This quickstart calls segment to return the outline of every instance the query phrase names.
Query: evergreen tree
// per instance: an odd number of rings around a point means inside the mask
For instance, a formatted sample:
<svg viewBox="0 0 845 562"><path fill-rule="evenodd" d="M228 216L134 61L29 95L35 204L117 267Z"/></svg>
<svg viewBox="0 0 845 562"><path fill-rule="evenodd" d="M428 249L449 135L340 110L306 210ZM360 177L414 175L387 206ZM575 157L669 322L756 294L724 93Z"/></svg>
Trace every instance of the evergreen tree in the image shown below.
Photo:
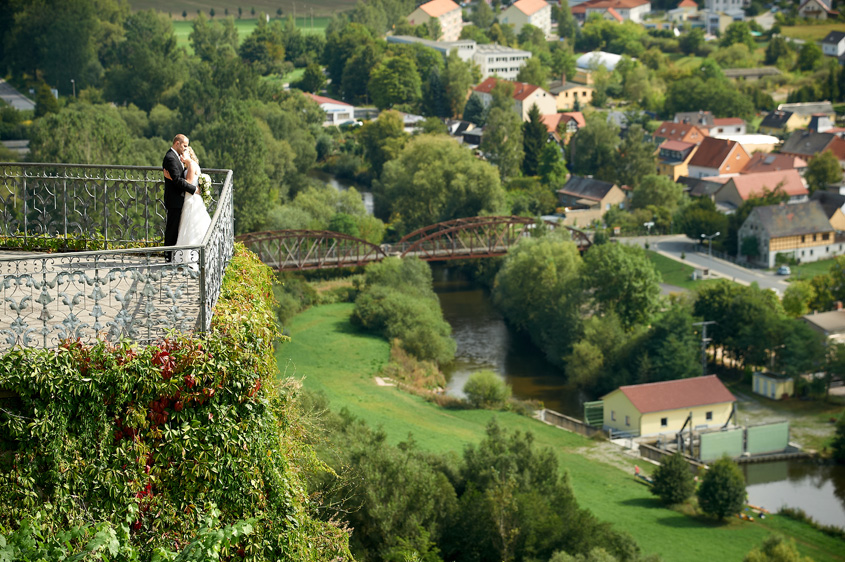
<svg viewBox="0 0 845 562"><path fill-rule="evenodd" d="M656 172L656 164L654 152L654 145L644 138L642 125L636 124L629 127L626 137L619 145L618 150L619 155L617 173L617 181L619 185L626 185L636 188L645 177Z"/></svg>
<svg viewBox="0 0 845 562"><path fill-rule="evenodd" d="M437 66L434 66L429 73L428 79L422 89L422 104L423 114L427 116L442 117L449 117L451 112L440 70Z"/></svg>
<svg viewBox="0 0 845 562"><path fill-rule="evenodd" d="M463 120L468 121L476 125L482 125L485 120L485 108L479 96L478 97L474 92L469 98L465 105L463 112Z"/></svg>
<svg viewBox="0 0 845 562"><path fill-rule="evenodd" d="M651 492L660 498L664 504L677 504L685 502L694 493L695 484L690 470L690 466L680 453L676 453L668 457L665 457L663 461L653 474L653 481Z"/></svg>
<svg viewBox="0 0 845 562"><path fill-rule="evenodd" d="M522 165L523 174L527 176L533 176L538 175L541 157L546 141L548 135L546 127L542 122L539 110L535 103L533 104L528 115L529 120L523 123L522 127L523 135L523 149L524 155Z"/></svg>
<svg viewBox="0 0 845 562"><path fill-rule="evenodd" d="M58 102L56 98L53 94L49 86L45 83L41 83L38 87L36 94L35 116L40 117L52 113L57 113L59 110Z"/></svg>
<svg viewBox="0 0 845 562"><path fill-rule="evenodd" d="M563 186L566 182L568 173L561 150L557 143L553 142L545 143L541 155L538 172L545 184L555 189Z"/></svg>
<svg viewBox="0 0 845 562"><path fill-rule="evenodd" d="M706 513L721 519L741 511L747 496L744 477L737 464L727 457L723 457L712 464L709 470L705 473L697 493L700 507Z"/></svg>

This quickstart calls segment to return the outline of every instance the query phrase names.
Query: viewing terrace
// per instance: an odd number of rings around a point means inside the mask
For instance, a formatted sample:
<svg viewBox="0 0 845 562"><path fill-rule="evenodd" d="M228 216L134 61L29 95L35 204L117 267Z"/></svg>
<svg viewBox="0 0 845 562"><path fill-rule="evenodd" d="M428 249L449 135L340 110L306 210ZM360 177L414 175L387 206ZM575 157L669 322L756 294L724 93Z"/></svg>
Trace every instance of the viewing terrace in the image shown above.
<svg viewBox="0 0 845 562"><path fill-rule="evenodd" d="M0 163L0 308L0 349L6 351L14 346L55 348L66 338L90 343L98 338L114 342L124 339L146 344L180 331L208 331L225 268L234 253L232 170L204 169L212 180L212 198L207 207L213 219L201 245L171 248L186 252L189 264L172 264L165 261L166 248L162 246L165 218L162 170L157 167L141 167L27 163Z"/></svg>

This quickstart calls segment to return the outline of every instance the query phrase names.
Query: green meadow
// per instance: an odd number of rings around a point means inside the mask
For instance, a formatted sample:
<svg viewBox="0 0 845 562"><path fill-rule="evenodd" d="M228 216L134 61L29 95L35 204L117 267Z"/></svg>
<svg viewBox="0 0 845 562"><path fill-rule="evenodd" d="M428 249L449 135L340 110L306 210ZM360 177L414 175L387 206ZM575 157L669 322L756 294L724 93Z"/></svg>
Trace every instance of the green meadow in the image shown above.
<svg viewBox="0 0 845 562"><path fill-rule="evenodd" d="M323 34L331 18L325 17L319 17L309 18L298 17L296 21L298 29L304 34ZM191 51L189 36L193 29L193 22L189 20L178 20L173 22L174 33L176 37L178 46L182 46ZM257 24L258 19L235 19L235 26L237 30L239 42L242 43L246 37L250 35Z"/></svg>
<svg viewBox="0 0 845 562"><path fill-rule="evenodd" d="M395 388L375 385L374 377L388 359L389 344L378 337L358 331L348 320L354 306L346 303L314 307L293 318L285 328L293 340L278 347L276 355L281 375L298 378L306 389L325 394L334 410L345 408L374 427L382 427L391 443L396 444L411 434L419 447L432 452L461 454L467 444L480 442L489 419L496 417L508 429L533 432L537 446L551 448L558 456L561 467L569 473L572 486L581 505L590 509L599 517L632 534L646 554L658 553L666 562L738 560L771 534L783 534L795 540L802 554L819 561L845 560L845 542L827 536L807 526L779 516L770 516L765 521L743 522L736 519L720 523L664 508L633 476L633 466L638 463L648 473L652 466L633 457L623 455L607 442L593 441L517 414L477 410L447 410Z"/></svg>

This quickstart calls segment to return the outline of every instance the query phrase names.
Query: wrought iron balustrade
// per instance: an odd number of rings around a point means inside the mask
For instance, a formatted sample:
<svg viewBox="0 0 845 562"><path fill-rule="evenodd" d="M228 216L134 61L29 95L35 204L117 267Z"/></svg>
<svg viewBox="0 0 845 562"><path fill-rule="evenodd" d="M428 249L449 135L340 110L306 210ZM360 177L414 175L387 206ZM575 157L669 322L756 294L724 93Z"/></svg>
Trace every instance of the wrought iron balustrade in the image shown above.
<svg viewBox="0 0 845 562"><path fill-rule="evenodd" d="M3 252L0 258L0 351L16 346L33 347L55 347L66 337L89 342L99 338L115 341L125 338L145 344L177 331L206 331L210 326L212 312L218 298L224 270L232 256L234 235L232 170L204 169L212 179L211 224L200 246L162 247L165 217L162 170L154 167L100 166L64 164L0 163L0 243L7 248L20 248L51 240L72 238L75 245L92 247L98 250L71 253ZM166 263L165 251L181 251L186 263Z"/></svg>

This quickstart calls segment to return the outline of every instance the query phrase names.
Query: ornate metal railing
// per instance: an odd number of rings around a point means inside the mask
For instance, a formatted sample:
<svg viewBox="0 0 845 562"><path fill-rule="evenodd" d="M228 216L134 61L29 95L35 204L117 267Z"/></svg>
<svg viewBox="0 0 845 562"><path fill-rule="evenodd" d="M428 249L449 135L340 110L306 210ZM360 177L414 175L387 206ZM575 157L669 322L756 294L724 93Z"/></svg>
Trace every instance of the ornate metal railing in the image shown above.
<svg viewBox="0 0 845 562"><path fill-rule="evenodd" d="M211 224L201 245L171 248L185 256L185 263L166 263L162 244L165 219L161 168L48 164L20 164L0 163L0 245L6 248L21 248L71 238L77 247L99 248L93 251L56 253L0 251L0 351L16 346L35 347L55 347L66 337L89 342L99 337L112 341L127 338L144 344L159 339L174 331L207 331L219 295L223 272L233 252L232 170L203 170L212 178Z"/></svg>

